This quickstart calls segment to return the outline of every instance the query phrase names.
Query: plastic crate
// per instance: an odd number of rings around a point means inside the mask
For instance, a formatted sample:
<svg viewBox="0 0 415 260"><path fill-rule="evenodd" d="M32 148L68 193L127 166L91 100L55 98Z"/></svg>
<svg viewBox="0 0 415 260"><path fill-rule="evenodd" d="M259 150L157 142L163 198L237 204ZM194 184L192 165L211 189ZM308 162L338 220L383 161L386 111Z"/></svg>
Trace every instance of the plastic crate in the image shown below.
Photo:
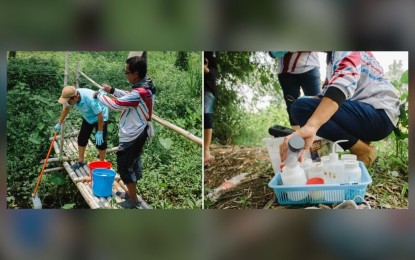
<svg viewBox="0 0 415 260"><path fill-rule="evenodd" d="M372 179L363 163L359 161L359 166L362 171L362 175L361 182L350 184L333 184L311 185L282 185L281 173L277 173L267 185L274 190L277 200L280 205L305 204L331 204L354 199L357 194L364 198L367 186L372 183ZM361 202L361 198L355 198L357 203Z"/></svg>

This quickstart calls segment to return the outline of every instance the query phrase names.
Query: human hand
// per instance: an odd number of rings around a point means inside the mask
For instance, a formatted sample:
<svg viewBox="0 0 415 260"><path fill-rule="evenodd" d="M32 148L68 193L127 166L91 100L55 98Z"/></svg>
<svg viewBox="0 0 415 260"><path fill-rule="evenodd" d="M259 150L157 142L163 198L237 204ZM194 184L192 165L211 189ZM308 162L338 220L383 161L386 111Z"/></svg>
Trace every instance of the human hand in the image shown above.
<svg viewBox="0 0 415 260"><path fill-rule="evenodd" d="M285 161L287 156L288 141L289 141L292 136L296 135L301 137L304 139L305 143L304 147L300 154L299 160L302 161L304 156L305 151L310 148L313 143L316 136L316 134L318 130L316 127L309 125L306 124L298 130L284 138L284 142L280 145L280 153L281 161Z"/></svg>
<svg viewBox="0 0 415 260"><path fill-rule="evenodd" d="M103 132L101 131L97 131L95 135L96 146L97 144L98 146L102 144L104 142L103 139Z"/></svg>
<svg viewBox="0 0 415 260"><path fill-rule="evenodd" d="M110 91L112 87L105 83L104 82L101 86L101 89L105 91L106 93L110 93Z"/></svg>
<svg viewBox="0 0 415 260"><path fill-rule="evenodd" d="M61 130L61 124L57 123L54 128L55 132L57 132L59 134Z"/></svg>

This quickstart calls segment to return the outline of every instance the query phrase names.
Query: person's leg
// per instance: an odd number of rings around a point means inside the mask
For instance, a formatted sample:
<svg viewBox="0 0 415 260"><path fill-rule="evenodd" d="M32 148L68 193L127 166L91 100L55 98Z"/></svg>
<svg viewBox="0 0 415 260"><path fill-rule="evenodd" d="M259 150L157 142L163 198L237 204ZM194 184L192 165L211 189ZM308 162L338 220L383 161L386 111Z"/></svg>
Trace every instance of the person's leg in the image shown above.
<svg viewBox="0 0 415 260"><path fill-rule="evenodd" d="M301 86L305 96L316 96L321 93L321 88L322 84L320 76L320 71L318 67L315 68L305 73L299 75Z"/></svg>
<svg viewBox="0 0 415 260"><path fill-rule="evenodd" d="M213 127L213 106L215 98L213 94L213 93L206 91L204 94L204 163L207 164L215 159L210 153L210 147L212 139Z"/></svg>
<svg viewBox="0 0 415 260"><path fill-rule="evenodd" d="M135 140L131 142L119 142L119 151L117 151L117 163L118 171L120 175L121 179L127 187L127 192L128 196L128 200L125 201L125 203L120 203L120 206L127 207L131 207L130 202L135 202L139 201L136 195L136 184L132 177L134 175L132 171L130 171L129 167L134 161L134 144Z"/></svg>
<svg viewBox="0 0 415 260"><path fill-rule="evenodd" d="M79 135L78 136L78 162L83 163L85 163L85 157L84 159L85 152L89 137L91 134L94 127L94 125L93 124L89 124L85 119L83 119Z"/></svg>
<svg viewBox="0 0 415 260"><path fill-rule="evenodd" d="M298 124L292 116L290 112L291 110L291 106L295 100L297 100L300 95L300 83L298 79L298 74L280 73L282 74L278 74L278 79L280 83L283 93L284 99L285 101L291 127L291 128L296 129L294 130L299 129Z"/></svg>
<svg viewBox="0 0 415 260"><path fill-rule="evenodd" d="M97 150L98 148L99 154L99 159L100 161L104 161L106 156L107 142L107 121L104 121L103 132L103 142L100 146L96 145ZM95 126L96 132L98 129L98 125L96 122Z"/></svg>
<svg viewBox="0 0 415 260"><path fill-rule="evenodd" d="M388 136L394 127L383 110L377 110L367 104L356 101L345 101L338 111L333 115L331 119L327 122L318 130L317 135L332 141L343 140L348 140L348 142L338 144L344 149L350 149L351 152L357 155L359 160L363 161L367 166L374 162L375 155L375 149L369 145L368 142L380 140ZM316 98L311 98L307 99L300 99L295 102L292 107L292 114L302 127L307 121L311 116L319 104L322 99Z"/></svg>

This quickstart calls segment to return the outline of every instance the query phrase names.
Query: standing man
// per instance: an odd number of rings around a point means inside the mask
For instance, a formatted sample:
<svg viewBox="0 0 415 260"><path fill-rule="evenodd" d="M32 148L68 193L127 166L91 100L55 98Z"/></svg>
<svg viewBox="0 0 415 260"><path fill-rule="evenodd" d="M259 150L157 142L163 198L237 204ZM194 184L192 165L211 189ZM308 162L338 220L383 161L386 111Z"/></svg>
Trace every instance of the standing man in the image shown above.
<svg viewBox="0 0 415 260"><path fill-rule="evenodd" d="M147 63L145 58L138 56L134 56L126 59L125 70L125 74L128 81L132 86L131 91L126 91L114 88L108 85L103 85L101 90L93 94L102 104L111 109L122 111L119 122L119 149L117 153L117 159L118 171L123 182L127 185L128 191L124 196L126 200L118 204L125 208L135 208L141 205L137 198L136 186L137 181L142 177L141 166L141 154L147 137L154 137L154 131L151 121L153 106L152 97L156 91L151 79L146 77L147 71ZM107 93L113 94L114 98L107 97Z"/></svg>
<svg viewBox="0 0 415 260"><path fill-rule="evenodd" d="M79 88L77 89L73 86L65 86L62 91L61 97L59 98L58 102L64 106L57 124L55 126L55 131L60 133L62 123L73 106L75 107L82 113L83 119L82 124L78 138L78 150L79 154L78 161L70 167L74 170L84 166L86 164L84 156L88 140L94 128L96 129L95 139L96 147L99 151L99 161L105 161L107 143L106 141L107 131L108 109L93 98L94 91L84 88Z"/></svg>
<svg viewBox="0 0 415 260"><path fill-rule="evenodd" d="M213 126L213 106L215 99L217 96L217 88L216 81L218 76L217 69L216 52L204 52L204 115L204 164L207 165L215 159L210 153L210 147L212 138Z"/></svg>

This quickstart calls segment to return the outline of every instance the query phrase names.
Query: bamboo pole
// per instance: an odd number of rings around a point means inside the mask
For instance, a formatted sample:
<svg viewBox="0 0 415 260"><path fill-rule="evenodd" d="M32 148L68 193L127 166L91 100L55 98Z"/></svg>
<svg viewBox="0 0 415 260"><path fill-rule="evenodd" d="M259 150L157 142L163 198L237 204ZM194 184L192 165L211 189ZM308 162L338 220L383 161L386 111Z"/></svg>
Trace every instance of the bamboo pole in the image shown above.
<svg viewBox="0 0 415 260"><path fill-rule="evenodd" d="M61 158L49 158L47 161L47 163L58 162L65 161L74 160L71 158L67 157L63 157ZM41 164L45 162L45 159L42 159L40 162Z"/></svg>
<svg viewBox="0 0 415 260"><path fill-rule="evenodd" d="M189 132L165 120L153 114L152 119L158 123L178 133L186 138L191 141L201 146L202 146L202 142L203 143L201 138L195 136ZM101 89L102 87L97 83L90 78L81 71L78 72L97 87Z"/></svg>
<svg viewBox="0 0 415 260"><path fill-rule="evenodd" d="M65 53L65 62L64 79L64 87L67 85L69 61L69 53L67 50ZM63 121L61 125L61 135L62 137L60 141L60 151L63 151L64 139L65 126L65 122ZM65 107L65 105L62 105L63 110ZM59 155L62 156L62 154Z"/></svg>
<svg viewBox="0 0 415 260"><path fill-rule="evenodd" d="M45 169L44 172L45 173L56 171L62 170L65 168L63 167L57 167L53 168Z"/></svg>
<svg viewBox="0 0 415 260"><path fill-rule="evenodd" d="M153 114L152 119L158 123L176 132L193 142L201 146L202 146L202 142L203 143L201 138L197 137L189 132L171 123Z"/></svg>
<svg viewBox="0 0 415 260"><path fill-rule="evenodd" d="M65 137L73 137L78 135L79 134L79 130L77 130L73 132L65 135ZM61 135L57 135L56 139L61 139ZM49 140L51 141L53 138L54 137L50 137Z"/></svg>

